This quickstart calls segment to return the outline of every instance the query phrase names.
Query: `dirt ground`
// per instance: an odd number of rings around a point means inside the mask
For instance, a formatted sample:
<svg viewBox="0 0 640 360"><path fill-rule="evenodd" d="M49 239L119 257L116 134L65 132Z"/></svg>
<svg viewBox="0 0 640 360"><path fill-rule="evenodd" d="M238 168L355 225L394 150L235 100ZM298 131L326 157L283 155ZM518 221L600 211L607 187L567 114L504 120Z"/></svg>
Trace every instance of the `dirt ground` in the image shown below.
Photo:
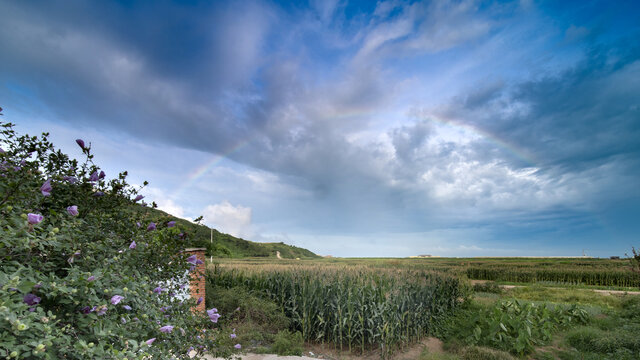
<svg viewBox="0 0 640 360"><path fill-rule="evenodd" d="M238 355L243 360L316 360L320 359L333 360L376 360L380 359L380 355L377 351L372 351L362 355L344 354L330 346L314 345L310 348L306 349L305 356L280 356L273 354L254 354L250 353ZM442 341L434 337L430 337L402 351L397 352L392 358L394 360L410 360L417 359L426 347L429 353L443 353ZM202 359L205 360L223 360L218 358L214 358L206 354Z"/></svg>

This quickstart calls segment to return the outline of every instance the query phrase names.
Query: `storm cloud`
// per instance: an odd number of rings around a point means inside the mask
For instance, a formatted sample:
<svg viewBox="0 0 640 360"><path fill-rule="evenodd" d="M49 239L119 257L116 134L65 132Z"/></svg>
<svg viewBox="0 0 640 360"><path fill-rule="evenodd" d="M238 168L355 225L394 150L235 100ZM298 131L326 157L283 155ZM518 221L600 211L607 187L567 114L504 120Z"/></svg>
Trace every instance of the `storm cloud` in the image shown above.
<svg viewBox="0 0 640 360"><path fill-rule="evenodd" d="M34 117L72 138L74 129L89 129L93 135L138 143L140 156L157 156L179 160L181 171L199 174L186 180L162 174L161 168L150 165L144 171L161 182L149 195L171 194L158 202L182 216L207 215L212 226L229 223L227 231L264 241L284 239L312 250L339 255L360 255L353 249L374 246L369 255L404 256L422 252L467 255L476 250L483 254L524 255L533 243L544 255L578 254L577 239L582 238L598 253L613 248L600 245L605 235L619 254L625 252L637 227L622 214L640 210L640 49L635 43L640 33L632 5L595 2L575 11L570 6L521 2L383 1L366 5L347 2L319 2L307 6L258 1L175 4L168 2L5 2L0 5L0 97L7 118L27 127ZM354 241L352 249L341 254L340 241ZM401 243L392 251L383 242L396 237ZM132 167L142 161L131 158Z"/></svg>

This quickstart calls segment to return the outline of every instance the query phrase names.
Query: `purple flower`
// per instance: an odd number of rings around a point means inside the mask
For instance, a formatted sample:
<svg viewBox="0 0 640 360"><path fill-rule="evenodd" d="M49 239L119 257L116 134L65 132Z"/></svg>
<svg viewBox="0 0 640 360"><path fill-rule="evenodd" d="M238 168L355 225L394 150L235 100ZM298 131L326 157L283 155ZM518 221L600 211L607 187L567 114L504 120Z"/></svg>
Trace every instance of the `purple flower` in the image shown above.
<svg viewBox="0 0 640 360"><path fill-rule="evenodd" d="M187 262L192 264L195 265L197 264L197 260L198 260L196 255L194 254L187 258Z"/></svg>
<svg viewBox="0 0 640 360"><path fill-rule="evenodd" d="M93 196L100 197L104 196L104 192L100 191L98 191L94 193Z"/></svg>
<svg viewBox="0 0 640 360"><path fill-rule="evenodd" d="M88 277L87 280L87 281L91 282L95 280L95 276L92 275Z"/></svg>
<svg viewBox="0 0 640 360"><path fill-rule="evenodd" d="M99 175L97 171L94 171L90 176L89 180L90 182L94 182L98 181L99 177Z"/></svg>
<svg viewBox="0 0 640 360"><path fill-rule="evenodd" d="M156 339L157 338L153 338L146 340L145 343L150 346Z"/></svg>
<svg viewBox="0 0 640 360"><path fill-rule="evenodd" d="M124 305L123 308L128 311L132 310L132 308L128 305Z"/></svg>
<svg viewBox="0 0 640 360"><path fill-rule="evenodd" d="M72 184L74 184L78 181L77 180L75 177L71 176L64 176L63 179L64 180Z"/></svg>
<svg viewBox="0 0 640 360"><path fill-rule="evenodd" d="M159 286L157 287L152 291L155 293L160 294L165 290Z"/></svg>
<svg viewBox="0 0 640 360"><path fill-rule="evenodd" d="M207 313L207 314L212 322L217 323L218 319L222 316L216 312L219 311L215 308L213 308L211 309L206 311Z"/></svg>
<svg viewBox="0 0 640 360"><path fill-rule="evenodd" d="M139 229L141 227L141 223L140 222L136 222L136 225Z"/></svg>
<svg viewBox="0 0 640 360"><path fill-rule="evenodd" d="M201 261L203 260L197 259L195 264L198 265L198 264L202 264L205 262Z"/></svg>
<svg viewBox="0 0 640 360"><path fill-rule="evenodd" d="M80 310L84 315L88 314L96 310L96 308L94 305L93 307L85 306Z"/></svg>
<svg viewBox="0 0 640 360"><path fill-rule="evenodd" d="M126 320L124 317L121 317L121 320L122 324L126 324L127 321Z"/></svg>
<svg viewBox="0 0 640 360"><path fill-rule="evenodd" d="M76 216L78 216L79 212L78 211L78 207L75 205L74 205L66 208L66 212L67 211L69 215Z"/></svg>
<svg viewBox="0 0 640 360"><path fill-rule="evenodd" d="M195 305L200 305L204 299L202 298L204 297L199 297L198 301L197 299L197 304Z"/></svg>
<svg viewBox="0 0 640 360"><path fill-rule="evenodd" d="M142 195L137 195L134 199L133 201L136 202L143 199L145 197Z"/></svg>
<svg viewBox="0 0 640 360"><path fill-rule="evenodd" d="M164 333L171 333L174 327L170 325L167 325L162 327L158 330Z"/></svg>
<svg viewBox="0 0 640 360"><path fill-rule="evenodd" d="M167 227L170 228L175 226L176 222L174 221L170 221L167 223Z"/></svg>
<svg viewBox="0 0 640 360"><path fill-rule="evenodd" d="M151 231L156 229L156 224L152 222L148 225L147 230L147 231Z"/></svg>
<svg viewBox="0 0 640 360"><path fill-rule="evenodd" d="M83 140L81 139L76 139L76 143L84 150L85 148L85 144Z"/></svg>
<svg viewBox="0 0 640 360"><path fill-rule="evenodd" d="M236 334L235 333L231 333L230 336L231 339L235 339L236 338Z"/></svg>
<svg viewBox="0 0 640 360"><path fill-rule="evenodd" d="M135 239L134 242L133 240L129 246L130 249L135 249L137 245L136 244Z"/></svg>
<svg viewBox="0 0 640 360"><path fill-rule="evenodd" d="M51 179L47 179L43 184L40 189L43 195L46 196L50 196L51 194L52 188L51 183Z"/></svg>
<svg viewBox="0 0 640 360"><path fill-rule="evenodd" d="M99 315L103 315L105 314L107 310L107 306L105 305L103 305L97 308L97 314Z"/></svg>
<svg viewBox="0 0 640 360"><path fill-rule="evenodd" d="M27 216L28 223L32 225L38 224L39 223L44 219L43 215L39 214L37 214L29 213Z"/></svg>
<svg viewBox="0 0 640 360"><path fill-rule="evenodd" d="M29 293L24 296L23 300L26 304L31 306L40 303L41 299L41 298L33 294Z"/></svg>
<svg viewBox="0 0 640 360"><path fill-rule="evenodd" d="M35 285L34 286L33 288L35 289L39 289L42 285L43 284L39 283Z"/></svg>
<svg viewBox="0 0 640 360"><path fill-rule="evenodd" d="M106 175L104 172L104 171L101 170L98 176L99 179L103 179Z"/></svg>
<svg viewBox="0 0 640 360"><path fill-rule="evenodd" d="M111 304L116 305L123 299L124 299L124 297L119 295L114 295L113 297L112 295L111 301L110 299Z"/></svg>
<svg viewBox="0 0 640 360"><path fill-rule="evenodd" d="M239 344L237 344L233 346L235 347L233 348L237 349L241 349L241 345Z"/></svg>

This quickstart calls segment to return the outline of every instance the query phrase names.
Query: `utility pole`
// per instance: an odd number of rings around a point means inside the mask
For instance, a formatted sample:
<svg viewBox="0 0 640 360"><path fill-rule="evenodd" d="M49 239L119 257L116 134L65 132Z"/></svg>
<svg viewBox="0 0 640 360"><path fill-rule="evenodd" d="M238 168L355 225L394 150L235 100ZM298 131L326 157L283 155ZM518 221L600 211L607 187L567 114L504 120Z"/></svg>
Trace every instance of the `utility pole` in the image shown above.
<svg viewBox="0 0 640 360"><path fill-rule="evenodd" d="M211 249L213 250L213 229L211 228L210 227L211 235L210 241L211 245ZM212 255L210 255L210 261L212 264Z"/></svg>

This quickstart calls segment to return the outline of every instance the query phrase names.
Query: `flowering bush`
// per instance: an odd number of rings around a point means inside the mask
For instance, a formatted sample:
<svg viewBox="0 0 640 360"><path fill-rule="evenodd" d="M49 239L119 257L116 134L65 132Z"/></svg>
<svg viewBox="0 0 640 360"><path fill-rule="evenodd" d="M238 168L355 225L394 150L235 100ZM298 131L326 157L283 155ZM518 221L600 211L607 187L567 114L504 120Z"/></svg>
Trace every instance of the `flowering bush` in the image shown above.
<svg viewBox="0 0 640 360"><path fill-rule="evenodd" d="M183 254L184 238L174 223L153 224L140 210L138 189L126 184L126 171L111 180L94 164L90 145L78 138L77 143L82 149L85 158L82 163L68 157L51 144L46 133L40 137L20 136L14 131L12 124L0 122L0 286L0 358L86 359L90 358L111 359L188 358L189 351L208 352L218 356L228 356L233 349L224 349L216 344L216 324L204 314L193 314L190 308L196 305L196 299L179 300L174 296L186 284L170 280L185 277L185 272L192 268L192 262Z"/></svg>

